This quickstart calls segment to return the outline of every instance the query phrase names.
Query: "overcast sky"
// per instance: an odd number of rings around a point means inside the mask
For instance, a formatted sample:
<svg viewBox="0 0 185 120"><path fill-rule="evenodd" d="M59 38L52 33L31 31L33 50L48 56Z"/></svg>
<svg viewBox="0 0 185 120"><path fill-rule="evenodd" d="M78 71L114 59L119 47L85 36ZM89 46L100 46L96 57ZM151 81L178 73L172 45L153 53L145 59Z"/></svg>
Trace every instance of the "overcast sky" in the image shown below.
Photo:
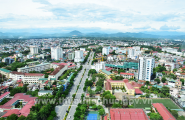
<svg viewBox="0 0 185 120"><path fill-rule="evenodd" d="M27 29L40 28L55 29L59 28L68 31L70 27L70 29L90 29L95 30L95 32L106 30L125 32L153 31L178 31L185 32L185 0L0 0L0 30L11 29Z"/></svg>

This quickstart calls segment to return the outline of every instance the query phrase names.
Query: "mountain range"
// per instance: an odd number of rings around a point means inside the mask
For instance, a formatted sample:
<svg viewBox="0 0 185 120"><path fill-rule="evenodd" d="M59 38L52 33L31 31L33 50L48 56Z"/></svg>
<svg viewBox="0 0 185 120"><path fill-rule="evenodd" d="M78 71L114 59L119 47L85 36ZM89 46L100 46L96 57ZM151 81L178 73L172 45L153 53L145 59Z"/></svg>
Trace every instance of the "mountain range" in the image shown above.
<svg viewBox="0 0 185 120"><path fill-rule="evenodd" d="M157 32L159 33L151 32L144 32L134 33L128 32L124 33L120 32L116 33L109 33L111 34L105 33L100 33L96 32L92 33L83 33L79 31L75 30L68 33L54 33L50 34L46 33L45 34L41 33L30 33L26 32L14 33L4 33L0 32L0 38L10 38L8 39L15 38L40 38L57 37L119 37L117 38L122 37L141 38L159 38L176 39L185 39L185 33L171 32Z"/></svg>

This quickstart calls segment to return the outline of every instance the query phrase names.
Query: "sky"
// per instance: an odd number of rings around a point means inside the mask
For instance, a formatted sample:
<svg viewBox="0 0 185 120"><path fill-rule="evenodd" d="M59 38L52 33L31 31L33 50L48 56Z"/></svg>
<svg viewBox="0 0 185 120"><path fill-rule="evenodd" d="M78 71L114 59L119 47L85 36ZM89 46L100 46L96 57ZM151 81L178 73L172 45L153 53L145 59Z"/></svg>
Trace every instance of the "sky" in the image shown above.
<svg viewBox="0 0 185 120"><path fill-rule="evenodd" d="M74 30L78 30L82 32L131 32L154 31L170 31L185 32L185 0L0 0L0 32L16 31L37 32L51 31L52 32L68 32Z"/></svg>

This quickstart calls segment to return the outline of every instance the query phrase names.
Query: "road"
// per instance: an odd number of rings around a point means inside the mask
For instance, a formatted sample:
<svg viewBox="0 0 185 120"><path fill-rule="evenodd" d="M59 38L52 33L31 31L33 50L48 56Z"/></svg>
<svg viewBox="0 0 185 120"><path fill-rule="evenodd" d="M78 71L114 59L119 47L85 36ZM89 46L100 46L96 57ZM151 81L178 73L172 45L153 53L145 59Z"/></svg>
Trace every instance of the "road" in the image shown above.
<svg viewBox="0 0 185 120"><path fill-rule="evenodd" d="M69 98L73 99L72 98L72 95L75 94L75 93L77 89L77 85L78 86L80 82L80 85L80 89L77 90L79 91L77 91L75 99L76 99L80 100L81 98L81 96L83 92L83 88L86 78L88 78L88 71L89 71L91 67L91 63L93 58L94 52L91 52L87 61L80 72L78 74L75 78L74 84L72 88L71 89L70 93L68 95L65 100ZM56 119L60 120L64 119L66 112L68 109L70 105L70 103L66 104L64 103L61 105L59 105L55 107L55 111L56 111L58 118ZM74 101L73 104L72 103L71 108L68 114L67 120L73 120L74 112L75 114L76 108L78 103L74 104L76 103ZM83 79L82 76L84 72L85 71L85 73L83 77ZM89 59L90 61L88 65L88 63ZM81 84L80 81L81 79L82 78ZM71 118L68 117L71 116ZM86 71L84 70L86 69Z"/></svg>

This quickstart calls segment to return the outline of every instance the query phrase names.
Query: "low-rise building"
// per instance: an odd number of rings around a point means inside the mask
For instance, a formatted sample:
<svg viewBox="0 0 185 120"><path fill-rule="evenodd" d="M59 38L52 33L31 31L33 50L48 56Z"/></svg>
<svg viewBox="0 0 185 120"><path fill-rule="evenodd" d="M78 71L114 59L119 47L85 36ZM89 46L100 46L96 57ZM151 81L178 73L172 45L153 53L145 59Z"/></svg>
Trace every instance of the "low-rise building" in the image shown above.
<svg viewBox="0 0 185 120"><path fill-rule="evenodd" d="M109 119L114 120L149 120L148 116L147 115L143 109L137 108L114 108L112 109L111 107L110 112L110 116L111 118Z"/></svg>
<svg viewBox="0 0 185 120"><path fill-rule="evenodd" d="M122 78L129 79L134 78L134 73L125 73L121 72L120 75L124 77Z"/></svg>
<svg viewBox="0 0 185 120"><path fill-rule="evenodd" d="M3 76L4 74L6 78L10 78L9 77L11 71L3 68L0 68L0 72Z"/></svg>
<svg viewBox="0 0 185 120"><path fill-rule="evenodd" d="M114 75L114 74L110 72L103 69L102 69L99 71L100 73L105 75L106 79L110 79L111 76Z"/></svg>
<svg viewBox="0 0 185 120"><path fill-rule="evenodd" d="M38 92L38 96L42 96L47 94L52 95L53 95L53 91L51 90L41 90Z"/></svg>
<svg viewBox="0 0 185 120"><path fill-rule="evenodd" d="M157 112L162 116L163 120L177 120L175 118L168 110L162 103L153 103L152 106L154 107L152 107L155 112L157 113Z"/></svg>

